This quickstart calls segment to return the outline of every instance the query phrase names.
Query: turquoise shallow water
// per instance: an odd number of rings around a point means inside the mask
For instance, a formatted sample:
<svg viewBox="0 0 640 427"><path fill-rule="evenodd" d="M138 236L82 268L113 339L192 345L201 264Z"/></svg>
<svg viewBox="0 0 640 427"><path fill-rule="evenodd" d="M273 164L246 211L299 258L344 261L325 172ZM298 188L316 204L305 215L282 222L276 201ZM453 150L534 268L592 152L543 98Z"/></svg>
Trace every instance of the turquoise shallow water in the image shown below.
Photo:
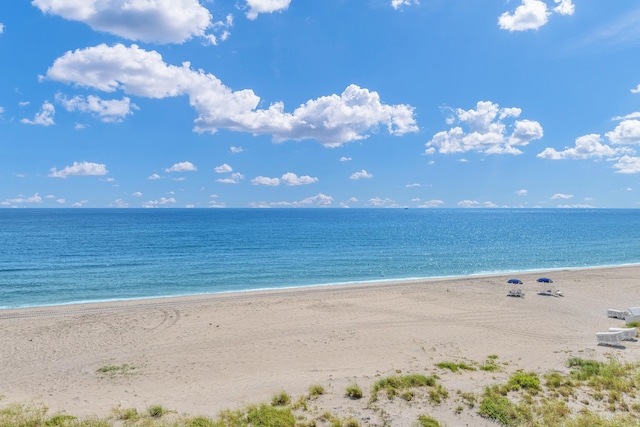
<svg viewBox="0 0 640 427"><path fill-rule="evenodd" d="M77 209L0 210L0 308L4 308L141 298L386 280L618 265L640 263L640 210L526 209L437 209L431 210L379 209L225 209L213 210Z"/></svg>

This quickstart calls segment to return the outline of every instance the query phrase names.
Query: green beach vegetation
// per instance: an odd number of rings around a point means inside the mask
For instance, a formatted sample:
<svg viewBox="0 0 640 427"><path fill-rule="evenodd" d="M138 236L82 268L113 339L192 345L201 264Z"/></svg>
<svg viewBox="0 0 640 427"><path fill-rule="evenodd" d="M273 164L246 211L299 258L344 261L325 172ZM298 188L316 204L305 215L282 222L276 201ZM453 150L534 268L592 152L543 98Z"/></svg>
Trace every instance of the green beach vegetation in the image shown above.
<svg viewBox="0 0 640 427"><path fill-rule="evenodd" d="M502 381L496 383L493 373L467 369L448 362L436 363L437 368L459 374L463 371L484 376L489 384L479 393L458 390L451 394L438 376L415 373L378 378L370 387L370 400L362 400L364 392L358 384L352 383L341 397L319 384L309 385L307 394L294 398L283 390L274 394L270 403L251 404L239 409L222 410L216 417L186 415L159 404L152 405L143 409L115 407L109 416L102 418L91 417L83 418L64 413L51 413L45 405L4 403L5 397L0 398L0 427L292 427L353 427L371 425L394 426L393 414L400 413L411 407L418 408L413 423L417 426L434 427L447 425L423 408L431 408L439 414L449 410L451 416L460 416L469 411L501 426L514 427L540 427L547 426L570 427L615 427L640 426L640 362L630 363L612 359L606 362L570 357L562 369L539 373L519 370L504 374ZM496 357L490 356L485 362L468 364L474 366L495 363ZM104 373L124 371L107 367ZM344 399L344 404L336 406L336 399ZM323 398L332 402L325 407Z"/></svg>

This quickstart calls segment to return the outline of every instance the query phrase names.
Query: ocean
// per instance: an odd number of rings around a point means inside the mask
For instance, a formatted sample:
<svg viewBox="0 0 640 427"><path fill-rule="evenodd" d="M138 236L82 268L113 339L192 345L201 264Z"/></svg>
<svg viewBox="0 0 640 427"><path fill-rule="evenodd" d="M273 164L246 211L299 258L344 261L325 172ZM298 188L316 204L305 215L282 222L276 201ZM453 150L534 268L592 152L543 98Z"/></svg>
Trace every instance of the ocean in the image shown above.
<svg viewBox="0 0 640 427"><path fill-rule="evenodd" d="M429 278L633 264L640 264L640 210L619 209L0 209L0 308L10 308L229 292L264 289L357 283L403 279Z"/></svg>

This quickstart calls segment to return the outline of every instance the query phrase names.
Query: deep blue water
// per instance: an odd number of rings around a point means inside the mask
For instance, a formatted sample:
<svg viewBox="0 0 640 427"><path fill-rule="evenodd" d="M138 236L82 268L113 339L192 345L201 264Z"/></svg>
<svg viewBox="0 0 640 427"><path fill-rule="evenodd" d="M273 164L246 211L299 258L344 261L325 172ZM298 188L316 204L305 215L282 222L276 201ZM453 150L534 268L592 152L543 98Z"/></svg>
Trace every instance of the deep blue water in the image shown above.
<svg viewBox="0 0 640 427"><path fill-rule="evenodd" d="M209 293L385 280L617 265L640 263L640 210L586 209L295 209L175 209L170 210L128 209L1 209L0 214L0 308Z"/></svg>

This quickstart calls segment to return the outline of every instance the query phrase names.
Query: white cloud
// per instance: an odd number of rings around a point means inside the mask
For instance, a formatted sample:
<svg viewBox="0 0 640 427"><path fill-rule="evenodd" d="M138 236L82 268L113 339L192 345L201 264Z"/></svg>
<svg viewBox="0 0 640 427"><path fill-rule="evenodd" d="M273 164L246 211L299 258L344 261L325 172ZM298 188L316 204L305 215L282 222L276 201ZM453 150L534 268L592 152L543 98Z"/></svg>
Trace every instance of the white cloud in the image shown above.
<svg viewBox="0 0 640 427"><path fill-rule="evenodd" d="M373 174L368 173L367 171L363 169L362 171L357 172L353 173L350 177L350 179L355 180L365 179L369 179L373 178Z"/></svg>
<svg viewBox="0 0 640 427"><path fill-rule="evenodd" d="M369 204L376 207L398 207L397 203L393 200L389 198L384 198L377 197L369 199L368 204Z"/></svg>
<svg viewBox="0 0 640 427"><path fill-rule="evenodd" d="M640 157L634 157L626 155L620 158L613 166L617 170L616 173L631 174L640 173Z"/></svg>
<svg viewBox="0 0 640 427"><path fill-rule="evenodd" d="M255 20L260 13L271 13L279 11L286 10L289 6L291 0L247 0L247 6L250 8L246 14L247 18L251 20Z"/></svg>
<svg viewBox="0 0 640 427"><path fill-rule="evenodd" d="M99 117L102 122L120 122L128 115L133 114L132 110L140 109L136 105L132 103L128 97L124 97L120 100L102 100L100 97L92 95L86 97L78 96L68 99L59 93L56 97L56 101L63 105L67 111L78 111L91 113Z"/></svg>
<svg viewBox="0 0 640 427"><path fill-rule="evenodd" d="M615 144L640 144L640 120L624 120L618 124L614 130L605 134L610 141Z"/></svg>
<svg viewBox="0 0 640 427"><path fill-rule="evenodd" d="M151 200L142 204L143 209L144 208L154 208L162 206L169 204L173 204L177 202L176 201L173 197L169 198L164 198L164 197L157 200Z"/></svg>
<svg viewBox="0 0 640 427"><path fill-rule="evenodd" d="M550 198L553 200L561 199L564 200L570 199L574 197L573 195L560 193L556 193Z"/></svg>
<svg viewBox="0 0 640 427"><path fill-rule="evenodd" d="M522 0L522 4L517 7L513 14L506 12L499 17L498 23L501 28L512 32L517 31L535 30L546 24L550 13L548 11L547 4L540 0Z"/></svg>
<svg viewBox="0 0 640 427"><path fill-rule="evenodd" d="M468 200L463 200L458 202L457 205L461 207L468 208L472 208L477 207L481 204L477 201L473 200L470 200L466 199Z"/></svg>
<svg viewBox="0 0 640 427"><path fill-rule="evenodd" d="M216 180L216 182L218 182L226 184L238 184L240 180L244 179L244 175L240 173L234 173L228 178L221 178Z"/></svg>
<svg viewBox="0 0 640 427"><path fill-rule="evenodd" d="M558 13L562 15L573 15L575 12L575 6L572 2L572 0L554 0L556 4L559 4L557 6L553 8L554 12Z"/></svg>
<svg viewBox="0 0 640 427"><path fill-rule="evenodd" d="M229 165L225 163L226 164L223 164L214 168L214 171L217 173L229 173L233 171L233 168Z"/></svg>
<svg viewBox="0 0 640 427"><path fill-rule="evenodd" d="M129 206L128 202L127 204L123 199L116 199L109 205L110 207L119 208L128 208Z"/></svg>
<svg viewBox="0 0 640 427"><path fill-rule="evenodd" d="M375 131L382 126L392 135L401 135L418 130L415 120L413 107L404 104L388 105L382 103L378 93L351 84L339 95L334 94L307 101L290 113L285 112L283 102L272 103L267 109L256 109L262 100L249 89L233 91L213 75L191 69L188 62L179 67L166 64L158 52L141 50L136 44L129 47L119 44L113 46L101 45L65 53L48 69L46 77L53 80L109 92L120 90L132 95L150 98L161 98L187 95L198 116L194 123L196 132L215 132L220 128L257 135L271 134L274 141L314 139L329 147L336 147L348 142L367 138L370 132Z"/></svg>
<svg viewBox="0 0 640 427"><path fill-rule="evenodd" d="M150 180L154 180L161 179L161 176L159 174L155 173L151 175L147 178Z"/></svg>
<svg viewBox="0 0 640 427"><path fill-rule="evenodd" d="M612 118L612 120L617 121L625 120L630 119L640 119L640 112L634 112L623 116L616 116Z"/></svg>
<svg viewBox="0 0 640 427"><path fill-rule="evenodd" d="M522 0L521 4L517 7L513 13L506 12L501 15L498 20L498 24L501 28L511 32L518 31L536 30L548 23L549 18L552 13L556 13L562 15L573 15L575 12L575 6L571 0L554 0L555 5L550 11L548 4L541 0Z"/></svg>
<svg viewBox="0 0 640 427"><path fill-rule="evenodd" d="M136 192L132 193L132 196L135 197L140 197L144 194L143 193L138 191L139 192Z"/></svg>
<svg viewBox="0 0 640 427"><path fill-rule="evenodd" d="M311 205L322 206L330 206L334 199L330 196L320 193L319 194L304 199L299 201L289 202L282 202L272 203L268 205L263 202L259 203L253 203L252 206L257 207L283 206L298 207L303 207Z"/></svg>
<svg viewBox="0 0 640 427"><path fill-rule="evenodd" d="M281 178L282 183L286 185L291 186L305 185L315 183L318 181L318 177L311 177L307 175L302 176L298 176L294 173L289 172L284 174Z"/></svg>
<svg viewBox="0 0 640 427"><path fill-rule="evenodd" d="M341 162L345 162L353 160L351 159L353 158L349 157L342 156L339 160Z"/></svg>
<svg viewBox="0 0 640 427"><path fill-rule="evenodd" d="M40 111L36 114L33 120L26 119L22 119L21 122L25 124L38 125L47 127L55 124L53 117L55 114L55 108L49 101L45 101L42 106Z"/></svg>
<svg viewBox="0 0 640 427"><path fill-rule="evenodd" d="M18 197L10 199L6 199L3 205L14 204L22 204L29 203L27 204L38 203L42 203L42 197L38 194L40 193L35 193L35 194L31 196L27 196L19 195Z"/></svg>
<svg viewBox="0 0 640 427"><path fill-rule="evenodd" d="M60 198L56 200L56 203L59 204L65 204L66 202L67 201L63 198Z"/></svg>
<svg viewBox="0 0 640 427"><path fill-rule="evenodd" d="M637 84L639 85L635 88L631 89L631 92L634 93L640 93L640 84Z"/></svg>
<svg viewBox="0 0 640 427"><path fill-rule="evenodd" d="M194 37L204 37L207 29L212 26L212 17L208 10L196 0L79 0L70 1L50 0L33 0L32 4L37 7L44 13L61 16L66 19L85 23L95 30L112 34L128 39L157 43L182 43Z"/></svg>
<svg viewBox="0 0 640 427"><path fill-rule="evenodd" d="M528 190L524 189L523 189L516 191L516 194L519 196L526 196L528 194Z"/></svg>
<svg viewBox="0 0 640 427"><path fill-rule="evenodd" d="M0 33L1 35L4 31L4 24L0 23Z"/></svg>
<svg viewBox="0 0 640 427"><path fill-rule="evenodd" d="M597 134L590 134L576 138L574 147L570 148L564 148L566 150L558 151L550 147L547 148L536 156L540 158L555 160L568 159L576 159L599 158L614 156L618 154L617 150L607 145L603 144L601 136Z"/></svg>
<svg viewBox="0 0 640 427"><path fill-rule="evenodd" d="M432 200L426 201L417 207L424 208L431 208L438 207L445 203L441 200L435 199L436 200Z"/></svg>
<svg viewBox="0 0 640 427"><path fill-rule="evenodd" d="M70 176L102 176L107 174L108 172L105 165L91 162L74 162L72 166L67 166L63 169L59 171L54 167L50 171L49 177L60 178L66 178Z"/></svg>
<svg viewBox="0 0 640 427"><path fill-rule="evenodd" d="M306 176L298 176L294 173L289 172L284 174L281 178L273 178L261 176L256 177L252 180L252 184L256 185L277 186L281 184L281 183L290 186L294 186L310 184L317 182L318 178L305 175Z"/></svg>
<svg viewBox="0 0 640 427"><path fill-rule="evenodd" d="M169 173L174 172L184 172L197 171L197 167L190 162L188 161L184 161L186 162L180 162L175 164L170 167L165 169L165 172Z"/></svg>
<svg viewBox="0 0 640 427"><path fill-rule="evenodd" d="M403 6L418 5L420 1L416 0L391 0L391 6L396 10L402 7Z"/></svg>
<svg viewBox="0 0 640 427"><path fill-rule="evenodd" d="M246 151L241 147L231 146L230 148L230 152L233 154L238 154L244 152L242 151Z"/></svg>
<svg viewBox="0 0 640 427"><path fill-rule="evenodd" d="M71 205L73 207L81 207L87 203L88 203L88 200L83 200L76 202Z"/></svg>
<svg viewBox="0 0 640 427"><path fill-rule="evenodd" d="M542 126L538 122L529 120L517 120L511 125L507 125L504 120L518 117L522 111L518 108L499 108L499 105L488 101L478 101L476 109L466 110L458 108L451 112L455 115L447 119L447 123L451 125L457 122L466 126L469 130L465 131L461 126L456 126L447 131L442 131L435 134L431 140L426 143L425 154L432 154L438 151L443 154L476 151L488 154L519 154L523 152L515 146L525 146L534 140L542 138L543 134ZM510 129L510 135L506 135Z"/></svg>
<svg viewBox="0 0 640 427"><path fill-rule="evenodd" d="M279 178L273 178L261 176L258 176L253 179L252 179L251 183L254 185L277 186L281 183Z"/></svg>
<svg viewBox="0 0 640 427"><path fill-rule="evenodd" d="M412 188L421 187L421 184L417 183L411 183L413 184L408 184L404 186L407 188Z"/></svg>

